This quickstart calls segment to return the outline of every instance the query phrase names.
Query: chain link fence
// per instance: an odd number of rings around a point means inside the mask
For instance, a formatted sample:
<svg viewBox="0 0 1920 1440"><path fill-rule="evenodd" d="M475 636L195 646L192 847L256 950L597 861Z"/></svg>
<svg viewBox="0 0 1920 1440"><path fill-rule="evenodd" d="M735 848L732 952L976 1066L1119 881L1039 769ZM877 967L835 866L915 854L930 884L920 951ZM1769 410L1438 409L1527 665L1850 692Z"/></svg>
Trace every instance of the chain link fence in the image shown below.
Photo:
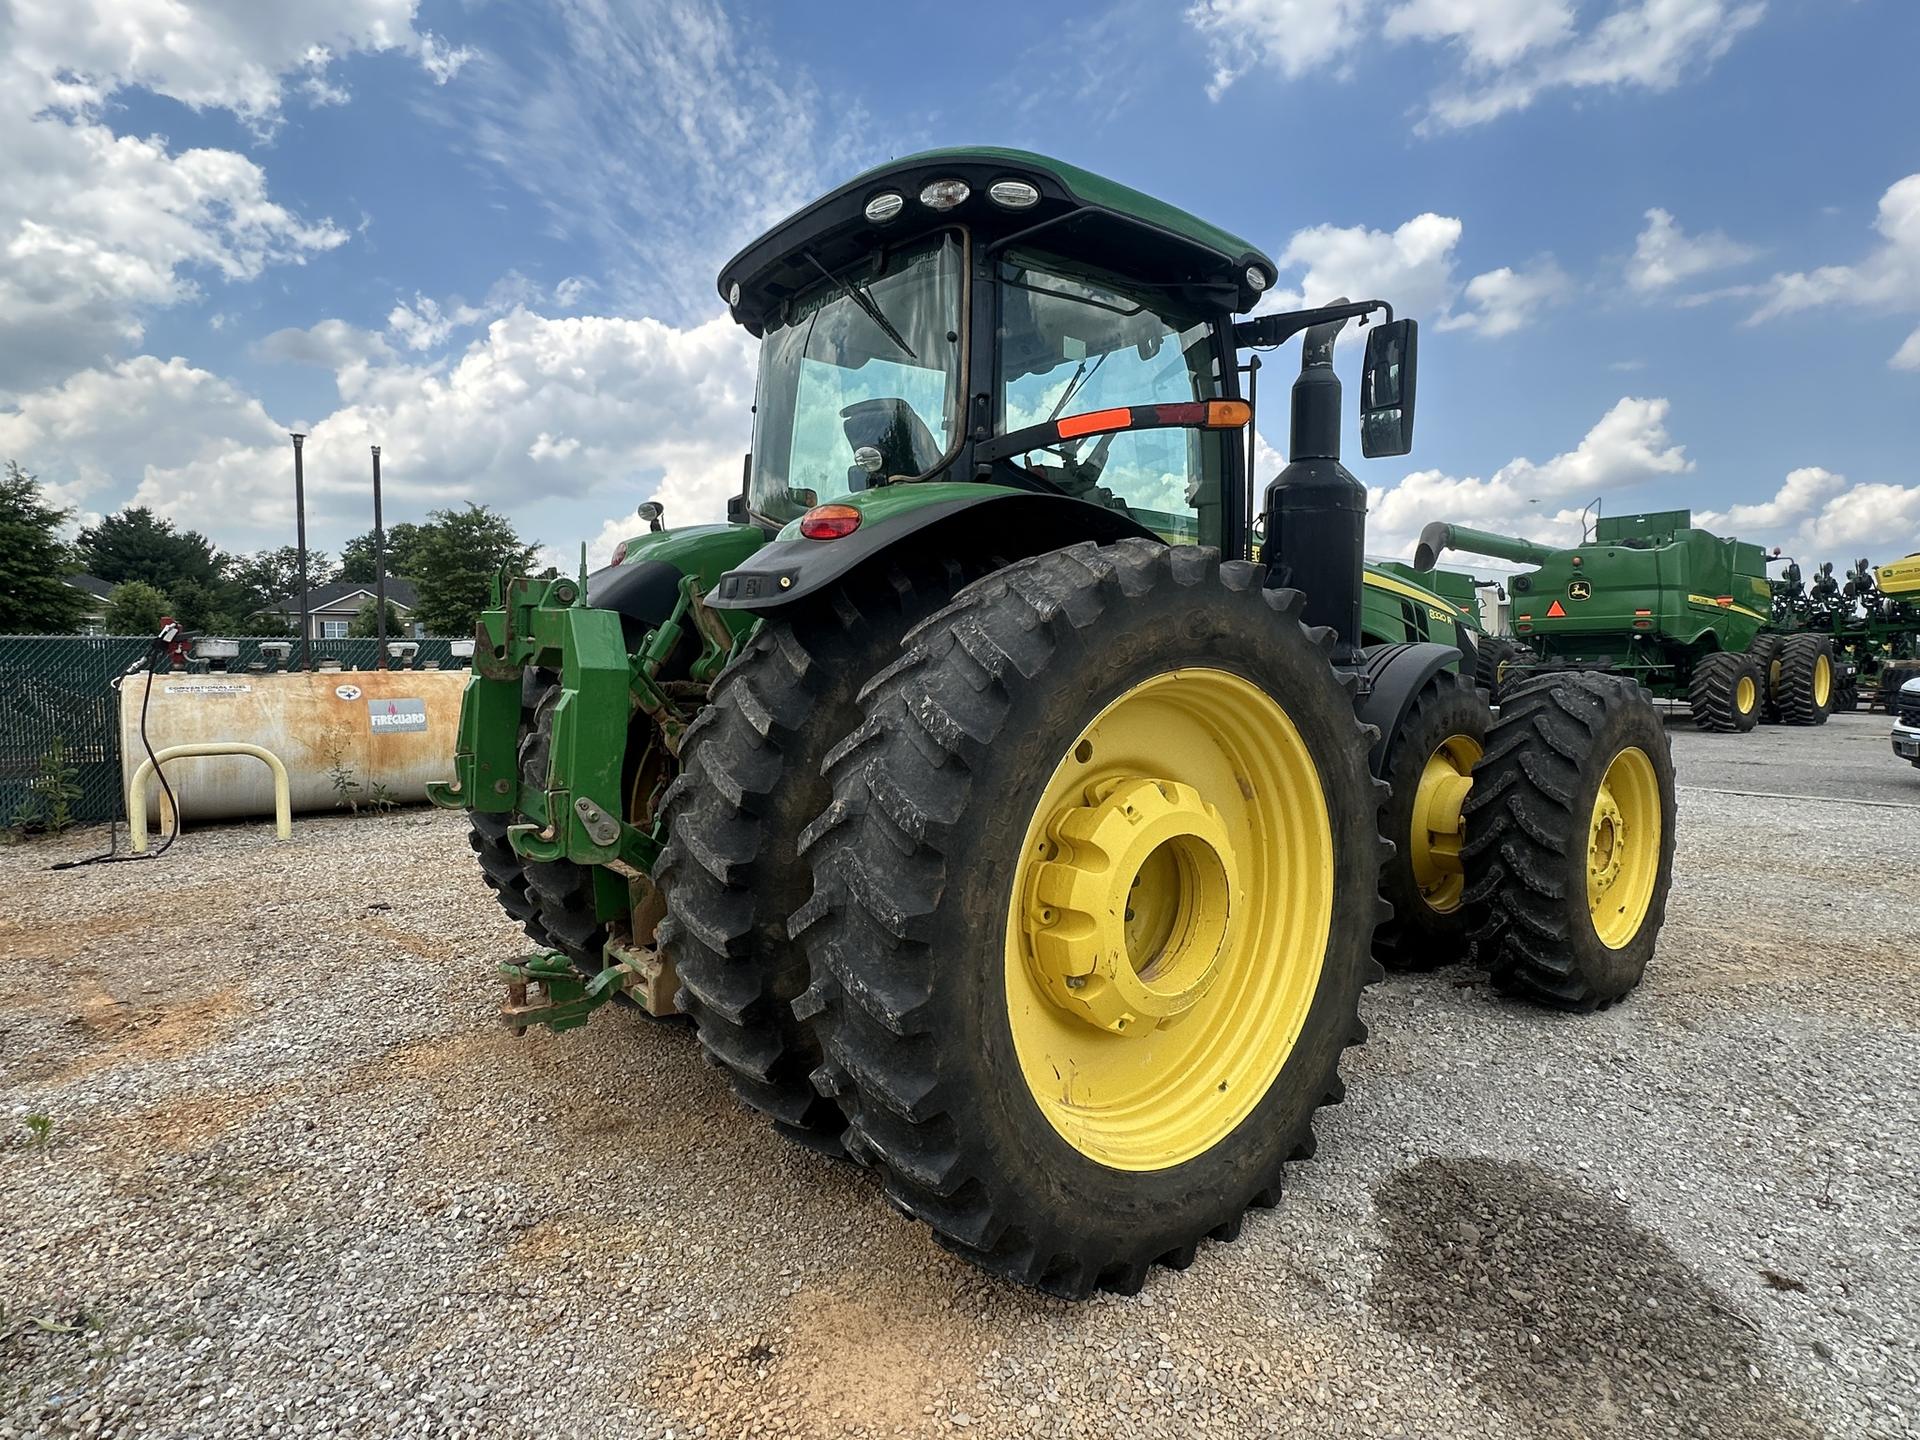
<svg viewBox="0 0 1920 1440"><path fill-rule="evenodd" d="M74 819L89 823L120 817L122 808L117 679L148 658L152 637L0 636L0 827L44 812L50 767L62 762L77 793L70 808ZM381 667L379 642L371 637L313 641L314 666L337 664L340 670L466 668L470 660L453 656L451 639L421 639L410 664ZM238 638L239 656L224 662L225 670L259 672L288 668L272 653L260 649L273 639ZM162 673L177 669L163 650L155 668ZM197 671L209 668L197 660L184 668Z"/></svg>

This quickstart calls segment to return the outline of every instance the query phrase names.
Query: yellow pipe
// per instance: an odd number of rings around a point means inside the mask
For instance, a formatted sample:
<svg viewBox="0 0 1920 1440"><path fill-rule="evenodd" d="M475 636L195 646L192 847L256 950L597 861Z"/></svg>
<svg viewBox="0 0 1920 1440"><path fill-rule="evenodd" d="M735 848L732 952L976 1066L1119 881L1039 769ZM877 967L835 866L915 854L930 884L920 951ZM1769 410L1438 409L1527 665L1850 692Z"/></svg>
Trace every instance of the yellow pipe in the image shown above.
<svg viewBox="0 0 1920 1440"><path fill-rule="evenodd" d="M273 774L276 837L283 841L290 839L291 828L289 779L286 767L279 757L265 747L242 742L203 742L179 744L163 747L139 765L129 784L127 802L132 853L144 853L147 848L147 820L144 785L157 765L176 758L233 754L251 756L265 762Z"/></svg>

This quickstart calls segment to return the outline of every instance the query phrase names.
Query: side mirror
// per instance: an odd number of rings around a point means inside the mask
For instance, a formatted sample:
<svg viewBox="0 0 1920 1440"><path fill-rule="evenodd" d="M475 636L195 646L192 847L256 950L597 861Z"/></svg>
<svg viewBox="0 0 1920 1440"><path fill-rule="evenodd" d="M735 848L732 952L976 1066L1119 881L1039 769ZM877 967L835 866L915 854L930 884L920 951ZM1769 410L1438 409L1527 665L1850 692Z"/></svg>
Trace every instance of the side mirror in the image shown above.
<svg viewBox="0 0 1920 1440"><path fill-rule="evenodd" d="M1417 369L1417 322L1404 318L1375 328L1368 334L1361 394L1361 434L1363 455L1372 458L1406 455L1412 447Z"/></svg>

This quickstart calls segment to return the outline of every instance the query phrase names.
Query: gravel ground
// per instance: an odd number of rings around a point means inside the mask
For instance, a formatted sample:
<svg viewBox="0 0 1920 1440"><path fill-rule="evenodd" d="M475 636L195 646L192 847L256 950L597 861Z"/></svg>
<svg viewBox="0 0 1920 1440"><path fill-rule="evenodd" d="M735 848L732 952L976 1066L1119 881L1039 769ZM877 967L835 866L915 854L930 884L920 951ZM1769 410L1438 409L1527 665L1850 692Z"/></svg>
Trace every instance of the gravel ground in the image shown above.
<svg viewBox="0 0 1920 1440"><path fill-rule="evenodd" d="M100 833L0 851L0 1435L620 1436L1037 1435L1911 1436L1920 1433L1920 991L1913 864L1920 776L1887 754L1885 717L1853 715L1818 730L1714 738L1671 725L1683 788L1679 884L1649 982L1627 1003L1594 1018L1549 1015L1498 999L1469 969L1391 980L1368 993L1372 1043L1348 1057L1349 1103L1324 1115L1318 1160L1294 1168L1286 1202L1134 1298L1065 1305L990 1282L893 1214L861 1173L787 1145L734 1105L681 1026L613 1012L568 1035L513 1038L493 1023L492 963L519 951L472 866L458 816L300 819L286 847L259 825L192 832L160 863L47 873L45 864L96 847Z"/></svg>

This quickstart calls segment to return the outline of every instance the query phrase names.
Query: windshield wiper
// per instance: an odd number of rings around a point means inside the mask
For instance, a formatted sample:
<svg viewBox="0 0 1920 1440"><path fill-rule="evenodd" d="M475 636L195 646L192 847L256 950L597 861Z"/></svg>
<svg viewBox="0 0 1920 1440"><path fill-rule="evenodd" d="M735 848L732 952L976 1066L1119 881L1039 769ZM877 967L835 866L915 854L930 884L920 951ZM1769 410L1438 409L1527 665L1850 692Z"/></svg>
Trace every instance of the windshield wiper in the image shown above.
<svg viewBox="0 0 1920 1440"><path fill-rule="evenodd" d="M1103 351L1094 362L1090 370L1084 358L1080 363L1057 404L1048 417L1049 420L1056 420L1069 402L1085 383L1090 383L1105 360L1113 351Z"/></svg>
<svg viewBox="0 0 1920 1440"><path fill-rule="evenodd" d="M810 252L803 252L804 257L844 296L853 301L874 324L911 359L917 362L919 357L900 333L863 289L831 272Z"/></svg>

